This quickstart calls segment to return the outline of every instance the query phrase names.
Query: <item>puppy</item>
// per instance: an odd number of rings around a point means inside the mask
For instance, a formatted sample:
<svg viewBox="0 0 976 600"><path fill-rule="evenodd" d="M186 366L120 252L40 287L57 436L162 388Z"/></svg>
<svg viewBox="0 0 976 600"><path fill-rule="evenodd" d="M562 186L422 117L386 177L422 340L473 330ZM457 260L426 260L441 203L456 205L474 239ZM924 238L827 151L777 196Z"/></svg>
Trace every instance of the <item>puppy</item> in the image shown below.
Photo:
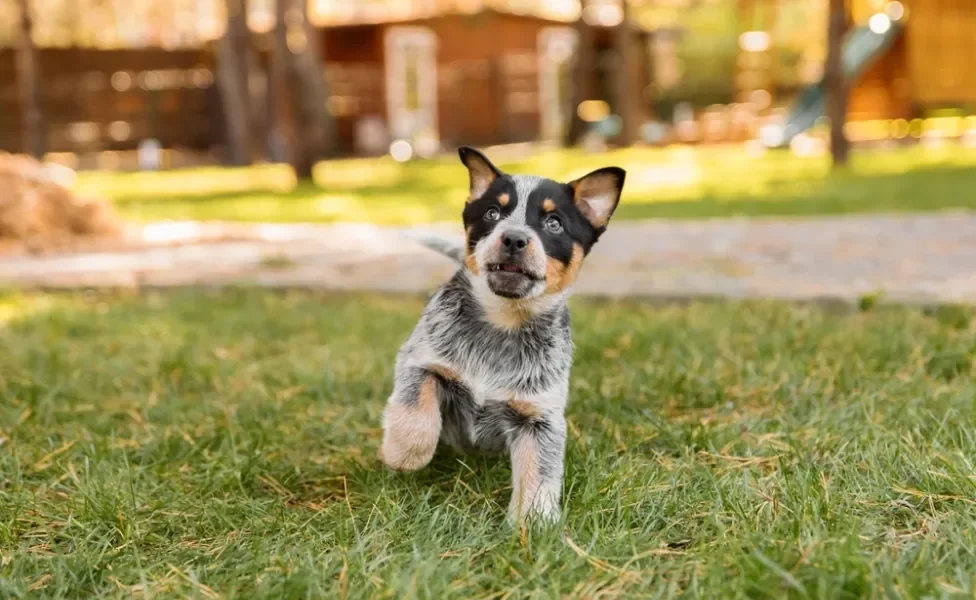
<svg viewBox="0 0 976 600"><path fill-rule="evenodd" d="M619 201L626 171L615 167L602 168L567 184L536 176L503 174L479 151L462 146L458 153L469 174L470 194L463 212L466 243L430 237L420 241L460 263L459 271L432 296L415 329L397 354L393 390L383 415L384 435L379 457L395 470L412 471L428 465L440 441L467 452L509 453L512 465L512 493L508 516L514 523L529 518L551 521L559 519L566 431L565 414L573 350L567 297L583 261L606 228Z"/></svg>

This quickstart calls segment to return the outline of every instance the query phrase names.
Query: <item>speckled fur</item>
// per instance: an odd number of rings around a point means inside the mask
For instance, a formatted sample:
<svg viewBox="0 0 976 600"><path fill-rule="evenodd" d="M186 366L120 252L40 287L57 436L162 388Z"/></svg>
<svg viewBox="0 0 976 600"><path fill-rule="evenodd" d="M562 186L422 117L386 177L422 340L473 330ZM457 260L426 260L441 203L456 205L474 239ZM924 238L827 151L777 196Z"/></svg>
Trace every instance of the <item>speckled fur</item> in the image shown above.
<svg viewBox="0 0 976 600"><path fill-rule="evenodd" d="M396 357L394 387L384 414L384 439L380 454L385 464L404 471L422 468L433 455L439 441L465 451L511 454L513 473L513 491L509 509L510 520L517 521L531 517L553 522L559 518L566 434L565 410L574 349L567 303L569 288L547 284L547 260L578 267L580 250L586 254L599 236L616 205L623 182L623 171L615 169L596 171L601 177L616 176L613 204L599 216L603 223L596 227L585 213L587 198L575 196L576 183L560 184L538 177L502 175L481 153L463 148L460 155L471 175L471 197L465 209L466 243L431 240L424 243L457 261L461 267L432 297L417 325ZM488 268L503 253L500 237L513 230L527 236L528 247L516 257L527 274L539 273L499 295L499 285ZM566 240L541 225L537 214L559 213ZM488 222L489 210L506 211ZM429 401L433 390L437 402Z"/></svg>

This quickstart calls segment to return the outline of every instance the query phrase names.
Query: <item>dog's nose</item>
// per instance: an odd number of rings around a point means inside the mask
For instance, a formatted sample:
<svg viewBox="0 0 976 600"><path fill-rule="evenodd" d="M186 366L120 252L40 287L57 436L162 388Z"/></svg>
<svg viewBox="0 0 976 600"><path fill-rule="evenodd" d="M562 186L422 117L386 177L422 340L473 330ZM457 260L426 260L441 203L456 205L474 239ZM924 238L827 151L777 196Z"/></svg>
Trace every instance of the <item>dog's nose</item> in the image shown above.
<svg viewBox="0 0 976 600"><path fill-rule="evenodd" d="M514 253L520 252L522 250L528 245L529 240L527 235L521 232L515 231L510 231L502 234L502 244L509 252Z"/></svg>

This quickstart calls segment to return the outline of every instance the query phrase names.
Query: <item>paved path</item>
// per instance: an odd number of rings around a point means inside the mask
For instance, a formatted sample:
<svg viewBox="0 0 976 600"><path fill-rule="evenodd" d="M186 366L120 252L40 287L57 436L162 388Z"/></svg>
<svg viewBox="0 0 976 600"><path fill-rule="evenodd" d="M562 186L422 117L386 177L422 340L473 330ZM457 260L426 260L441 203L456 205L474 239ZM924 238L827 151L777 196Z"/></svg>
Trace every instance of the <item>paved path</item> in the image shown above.
<svg viewBox="0 0 976 600"><path fill-rule="evenodd" d="M944 213L925 215L873 215L804 219L730 219L695 221L614 222L584 266L576 293L602 296L681 297L707 296L752 297L854 301L864 295L880 293L895 301L976 303L976 213ZM179 223L149 225L130 234L137 243L121 250L39 256L10 256L0 259L0 286L50 287L203 285L240 283L263 286L298 286L328 289L422 292L431 290L453 272L451 261L402 239L406 230L365 225L236 225ZM460 236L460 227L444 225L435 227Z"/></svg>

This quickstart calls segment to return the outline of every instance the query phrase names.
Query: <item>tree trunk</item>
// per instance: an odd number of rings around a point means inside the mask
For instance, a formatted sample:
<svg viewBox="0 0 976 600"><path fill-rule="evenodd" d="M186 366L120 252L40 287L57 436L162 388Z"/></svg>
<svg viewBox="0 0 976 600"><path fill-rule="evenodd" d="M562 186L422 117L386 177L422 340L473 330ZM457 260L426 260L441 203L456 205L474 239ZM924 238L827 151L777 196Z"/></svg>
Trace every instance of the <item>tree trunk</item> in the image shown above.
<svg viewBox="0 0 976 600"><path fill-rule="evenodd" d="M581 0L582 13L576 24L577 44L574 60L572 89L570 103L567 113L569 121L563 141L564 146L570 147L578 144L581 140L586 131L587 126L577 112L580 104L590 98L590 85L594 70L595 62L593 55L593 31L583 18L586 9L589 4L588 0Z"/></svg>
<svg viewBox="0 0 976 600"><path fill-rule="evenodd" d="M829 11L827 60L825 70L825 79L827 95L827 115L831 122L830 139L830 148L834 167L842 167L848 163L849 144L844 131L846 122L848 102L848 90L843 71L842 58L842 43L847 24L847 17L844 0L830 0Z"/></svg>
<svg viewBox="0 0 976 600"><path fill-rule="evenodd" d="M38 159L42 159L46 151L45 126L41 102L41 81L36 49L32 39L32 18L30 12L29 0L18 0L21 11L20 28L16 59L20 98L23 119L23 151Z"/></svg>
<svg viewBox="0 0 976 600"><path fill-rule="evenodd" d="M248 12L247 0L242 1L245 16L243 33L238 40L238 50L241 56L242 78L247 99L248 121L248 129L251 155L252 159L261 157L265 151L264 134L266 126L264 122L265 95L267 88L267 76L261 66L254 37L247 24L246 19Z"/></svg>
<svg viewBox="0 0 976 600"><path fill-rule="evenodd" d="M222 101L228 152L227 159L231 165L242 166L250 164L250 121L247 59L245 53L240 50L246 48L249 34L246 19L246 0L226 0L227 16L226 32L216 45L218 83Z"/></svg>
<svg viewBox="0 0 976 600"><path fill-rule="evenodd" d="M313 164L335 152L335 130L331 115L327 109L328 90L323 71L318 37L320 33L311 27L308 19L307 4L304 0L278 0L278 22L276 32L275 56L283 85L287 90L290 112L294 122L293 137L294 146L289 155L298 179L312 179Z"/></svg>
<svg viewBox="0 0 976 600"><path fill-rule="evenodd" d="M637 80L642 89L639 89L636 96L637 98L639 114L649 119L653 119L656 115L652 106L650 94L645 94L645 90L651 90L654 84L656 75L654 71L653 57L651 51L651 38L649 33L643 31L638 33L638 49L637 53L640 76Z"/></svg>
<svg viewBox="0 0 976 600"><path fill-rule="evenodd" d="M273 161L294 164L292 157L295 145L293 133L289 125L290 92L287 88L287 67L288 57L286 16L289 0L275 0L275 28L273 32L273 50L270 58L267 103L266 111L269 128L268 132L269 138L268 142Z"/></svg>
<svg viewBox="0 0 976 600"><path fill-rule="evenodd" d="M283 74L284 70L281 53L277 51L277 29L273 33L274 44L267 65L267 76L264 100L264 111L263 122L267 157L270 162L277 163L288 162L287 147L283 130L280 109L283 104Z"/></svg>
<svg viewBox="0 0 976 600"><path fill-rule="evenodd" d="M617 138L618 144L622 146L630 146L637 140L640 123L640 117L636 99L633 81L637 59L635 55L634 43L635 39L633 26L630 20L628 0L621 0L621 5L623 16L621 23L616 27L614 38L615 51L618 61L613 70L614 86L616 97L616 110L621 119L621 131Z"/></svg>

